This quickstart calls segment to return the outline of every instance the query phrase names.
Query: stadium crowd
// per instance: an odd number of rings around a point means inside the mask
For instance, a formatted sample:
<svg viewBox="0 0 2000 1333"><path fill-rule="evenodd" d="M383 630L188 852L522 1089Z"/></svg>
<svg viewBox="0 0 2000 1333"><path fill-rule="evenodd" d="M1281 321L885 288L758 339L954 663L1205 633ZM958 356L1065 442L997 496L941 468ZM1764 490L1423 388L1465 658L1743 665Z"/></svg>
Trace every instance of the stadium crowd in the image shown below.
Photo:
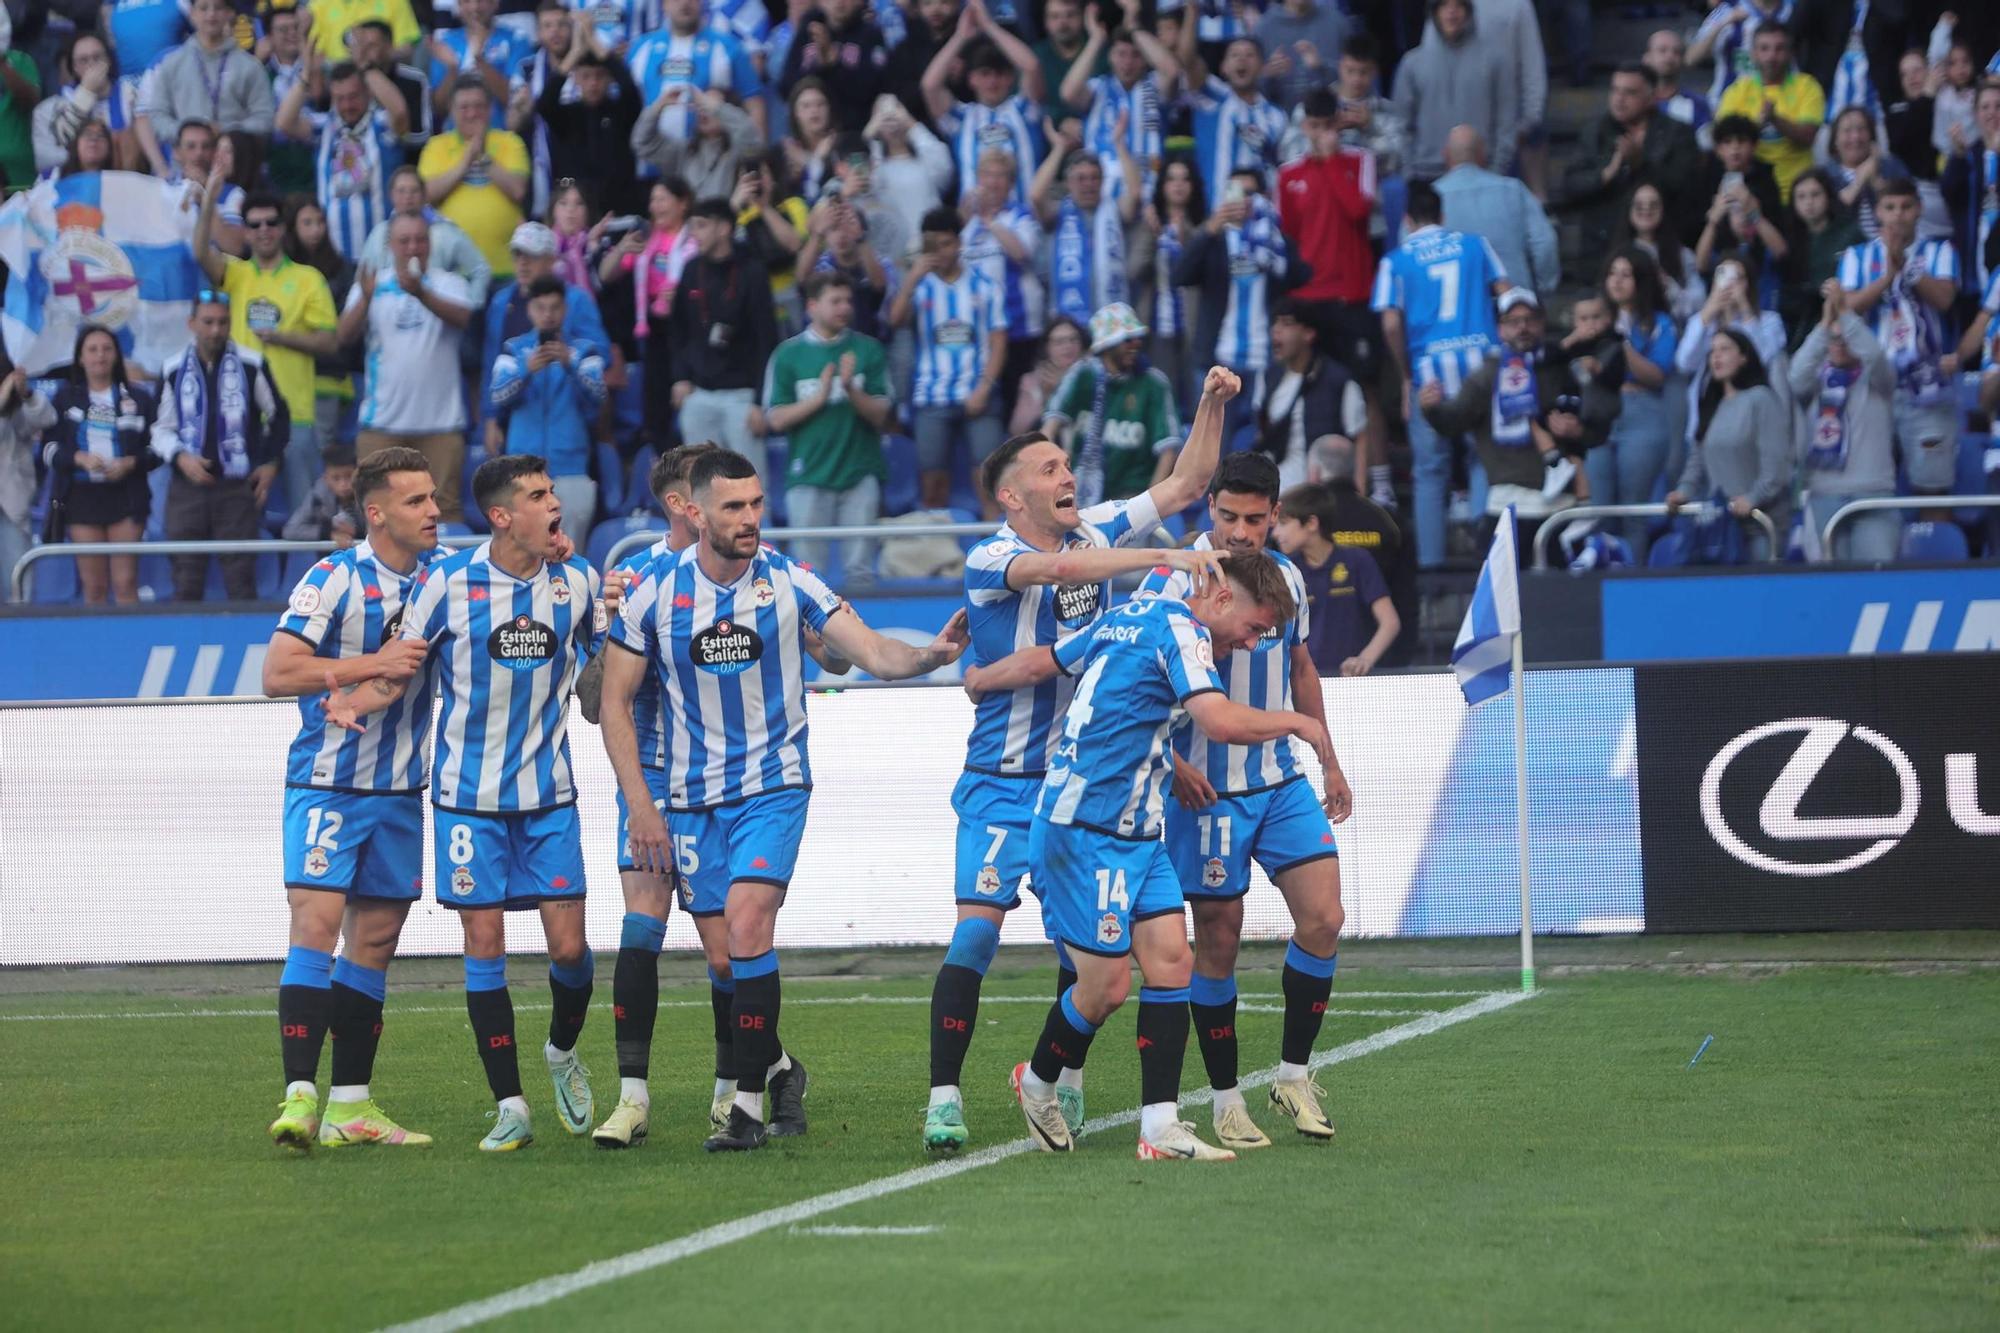
<svg viewBox="0 0 2000 1333"><path fill-rule="evenodd" d="M1134 495L1170 473L1202 374L1221 364L1247 386L1229 405L1225 448L1262 451L1353 546L1332 550L1372 604L1384 579L1414 624L1414 571L1477 553L1482 525L1511 503L1527 525L1574 504L1668 502L1680 521L1629 520L1578 545L1580 561L1713 563L1766 556L1759 510L1797 558L1946 559L2000 550L2000 524L1947 500L1996 486L2000 441L1984 436L2000 398L2000 14L1826 0L1733 0L1665 22L1611 72L1605 106L1572 153L1551 154L1549 69L1591 80L1591 6L1506 0L1158 4L1158 0L791 0L253 0L56 0L17 5L0 72L0 166L8 185L120 167L178 183L204 277L185 353L164 367L128 366L117 331L82 327L71 367L0 381L0 569L35 541L289 537L352 542L354 466L387 447L415 447L433 466L448 532L484 526L465 489L480 460L514 450L547 456L579 551L602 521L658 509L644 482L653 457L679 441L714 440L756 461L789 523L856 527L917 509L996 516L969 478L1009 434L1041 427L1070 449L1084 503ZM78 560L85 602L141 598L137 556ZM875 544L814 551L851 588L897 570ZM1911 508L1865 514L1822 553L1820 527L1847 500L1901 495ZM261 592L255 556L218 562L227 596ZM174 561L174 597L212 590L206 556Z"/></svg>

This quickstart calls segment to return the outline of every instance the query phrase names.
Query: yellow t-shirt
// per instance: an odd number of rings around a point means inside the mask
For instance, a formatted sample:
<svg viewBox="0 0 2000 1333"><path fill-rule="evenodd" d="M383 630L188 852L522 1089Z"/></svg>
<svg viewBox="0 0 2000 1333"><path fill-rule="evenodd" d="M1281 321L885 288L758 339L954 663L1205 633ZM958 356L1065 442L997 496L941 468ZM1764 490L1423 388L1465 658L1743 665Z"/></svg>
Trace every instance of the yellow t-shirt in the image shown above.
<svg viewBox="0 0 2000 1333"><path fill-rule="evenodd" d="M276 267L266 273L252 260L231 257L227 262L223 286L230 299L232 338L240 345L259 352L270 366L274 380L294 420L309 424L313 420L315 393L315 362L311 355L287 348L267 347L258 335L261 331L308 332L335 329L337 321L328 283L317 269L281 257Z"/></svg>
<svg viewBox="0 0 2000 1333"><path fill-rule="evenodd" d="M312 20L311 37L327 61L336 62L350 58L345 42L345 33L363 21L379 20L390 24L394 45L407 48L420 42L423 34L408 0L313 0L311 7Z"/></svg>
<svg viewBox="0 0 2000 1333"><path fill-rule="evenodd" d="M778 201L774 207L803 238L808 228L809 211L802 197L794 196ZM794 270L772 273L771 284L774 297L782 297L796 285L797 276ZM738 214L738 227L747 227L756 217L759 209L754 205Z"/></svg>
<svg viewBox="0 0 2000 1333"><path fill-rule="evenodd" d="M485 257L496 280L512 276L513 268L509 245L513 231L523 220L522 209L480 170L473 170L437 208L440 213L463 229ZM465 152L465 139L455 130L434 136L425 146L418 161L419 175L427 181L454 168ZM486 136L486 153L493 165L524 175L530 170L530 158L522 138L510 132L490 128Z"/></svg>
<svg viewBox="0 0 2000 1333"><path fill-rule="evenodd" d="M1728 87L1715 113L1717 121L1728 115L1742 115L1760 126L1760 138L1756 151L1758 157L1772 166L1782 200L1788 204L1793 182L1814 164L1811 146L1800 146L1784 136L1775 126L1763 124L1763 106L1769 101L1778 115L1796 123L1819 124L1825 120L1825 97L1821 85L1811 75L1795 70L1778 86L1765 85L1755 73L1738 79Z"/></svg>

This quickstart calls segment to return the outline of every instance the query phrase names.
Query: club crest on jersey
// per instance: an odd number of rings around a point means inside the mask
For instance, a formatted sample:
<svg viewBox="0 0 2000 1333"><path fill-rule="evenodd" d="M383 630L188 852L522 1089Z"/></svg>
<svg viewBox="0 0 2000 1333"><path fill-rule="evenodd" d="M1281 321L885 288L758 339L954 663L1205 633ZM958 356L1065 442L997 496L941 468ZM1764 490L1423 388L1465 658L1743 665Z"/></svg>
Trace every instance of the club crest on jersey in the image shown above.
<svg viewBox="0 0 2000 1333"><path fill-rule="evenodd" d="M760 578L753 583L751 592L752 602L759 608L765 608L770 606L776 601L776 594L774 588L768 580Z"/></svg>
<svg viewBox="0 0 2000 1333"><path fill-rule="evenodd" d="M304 858L303 867L307 875L317 878L325 875L330 867L329 858L321 847L315 846L308 849Z"/></svg>
<svg viewBox="0 0 2000 1333"><path fill-rule="evenodd" d="M993 896L999 892L1001 885L1000 876L996 866L990 864L981 868L976 878L976 892L982 896Z"/></svg>
<svg viewBox="0 0 2000 1333"><path fill-rule="evenodd" d="M461 898L470 896L475 888L474 878L469 868L461 866L454 869L451 876L450 889L453 895Z"/></svg>
<svg viewBox="0 0 2000 1333"><path fill-rule="evenodd" d="M1100 603L1102 589L1098 583L1076 585L1060 585L1055 588L1055 605L1057 620L1066 623L1093 619L1097 613Z"/></svg>
<svg viewBox="0 0 2000 1333"><path fill-rule="evenodd" d="M525 613L495 629L489 637L488 646L490 656L502 666L514 671L531 671L548 665L556 655L557 637L553 629L534 620Z"/></svg>
<svg viewBox="0 0 2000 1333"><path fill-rule="evenodd" d="M724 619L694 635L689 645L694 664L701 669L717 675L732 675L744 671L761 658L764 648L762 637L750 626L740 622Z"/></svg>
<svg viewBox="0 0 2000 1333"><path fill-rule="evenodd" d="M1194 652L1195 659L1203 668L1214 670L1214 661L1212 643L1208 638L1204 637L1196 641Z"/></svg>
<svg viewBox="0 0 2000 1333"><path fill-rule="evenodd" d="M1220 858L1211 858L1203 865L1202 882L1207 889L1219 889L1224 885L1226 878L1226 866Z"/></svg>
<svg viewBox="0 0 2000 1333"><path fill-rule="evenodd" d="M289 599L289 607L294 614L304 617L313 615L320 606L321 599L319 589L311 584L302 583L295 588Z"/></svg>
<svg viewBox="0 0 2000 1333"><path fill-rule="evenodd" d="M1124 932L1119 919L1115 914L1107 912L1100 919L1096 927L1095 938L1100 945L1115 946L1122 940Z"/></svg>
<svg viewBox="0 0 2000 1333"><path fill-rule="evenodd" d="M559 606L568 604L571 596L571 591L566 580L558 578L552 581L551 590L551 595L555 604Z"/></svg>

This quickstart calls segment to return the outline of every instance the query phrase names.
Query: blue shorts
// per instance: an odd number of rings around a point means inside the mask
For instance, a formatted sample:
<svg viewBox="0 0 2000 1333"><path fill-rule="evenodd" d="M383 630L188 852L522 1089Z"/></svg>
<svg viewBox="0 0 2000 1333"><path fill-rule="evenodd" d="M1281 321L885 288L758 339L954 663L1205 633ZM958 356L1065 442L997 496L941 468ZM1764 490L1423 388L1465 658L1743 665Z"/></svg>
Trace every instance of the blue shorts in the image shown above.
<svg viewBox="0 0 2000 1333"><path fill-rule="evenodd" d="M1020 905L1022 888L1033 890L1029 834L1041 778L1013 778L969 771L964 772L953 790L952 807L957 816L955 896L958 902L979 903L1009 912Z"/></svg>
<svg viewBox="0 0 2000 1333"><path fill-rule="evenodd" d="M351 897L414 901L421 896L423 813L421 792L392 795L287 787L283 822L284 880L287 887L346 893Z"/></svg>
<svg viewBox="0 0 2000 1333"><path fill-rule="evenodd" d="M789 788L698 811L674 811L670 816L674 849L680 876L680 900L683 910L693 916L714 916L724 912L731 884L741 881L764 882L786 889L793 874L805 826L811 790L804 788Z"/></svg>
<svg viewBox="0 0 2000 1333"><path fill-rule="evenodd" d="M617 823L616 827L617 867L620 872L640 870L633 860L628 841L628 823L629 809L623 791L620 787L616 792ZM647 767L642 770L655 806L665 817L666 813L666 774L664 770Z"/></svg>
<svg viewBox="0 0 2000 1333"><path fill-rule="evenodd" d="M1050 937L1070 948L1105 957L1122 957L1130 953L1132 922L1183 911L1183 895L1163 842L1131 840L1073 825L1056 825L1037 818L1030 833L1030 855L1038 869L1045 921Z"/></svg>
<svg viewBox="0 0 2000 1333"><path fill-rule="evenodd" d="M1242 897L1250 887L1250 861L1254 858L1271 878L1302 863L1338 855L1332 827L1309 782L1300 777L1273 788L1244 795L1222 796L1204 811L1190 811L1171 801L1166 812L1165 844L1187 897L1226 899Z"/></svg>
<svg viewBox="0 0 2000 1333"><path fill-rule="evenodd" d="M434 809L436 901L446 908L499 908L523 911L549 900L583 899L586 887L579 818L574 804L532 813L470 813Z"/></svg>

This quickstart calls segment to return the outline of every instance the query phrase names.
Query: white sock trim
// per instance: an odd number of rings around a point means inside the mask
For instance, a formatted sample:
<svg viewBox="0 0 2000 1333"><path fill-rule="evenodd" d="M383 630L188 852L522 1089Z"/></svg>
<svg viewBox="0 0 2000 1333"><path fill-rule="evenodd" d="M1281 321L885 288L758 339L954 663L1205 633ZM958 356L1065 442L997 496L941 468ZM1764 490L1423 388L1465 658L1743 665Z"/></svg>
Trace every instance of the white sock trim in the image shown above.
<svg viewBox="0 0 2000 1333"><path fill-rule="evenodd" d="M1140 1137L1151 1140L1179 1120L1179 1110L1177 1102L1147 1104L1141 1108Z"/></svg>
<svg viewBox="0 0 2000 1333"><path fill-rule="evenodd" d="M738 1090L733 1096L733 1105L761 1123L764 1118L763 1096L761 1092L747 1092Z"/></svg>
<svg viewBox="0 0 2000 1333"><path fill-rule="evenodd" d="M939 1085L931 1088L929 1106L933 1108L941 1105L950 1104L963 1105L961 1090L958 1085Z"/></svg>
<svg viewBox="0 0 2000 1333"><path fill-rule="evenodd" d="M369 1085L337 1085L329 1088L328 1103L353 1103L370 1100Z"/></svg>
<svg viewBox="0 0 2000 1333"><path fill-rule="evenodd" d="M637 1103L640 1107L650 1107L650 1099L648 1081L644 1078L620 1077L620 1100Z"/></svg>
<svg viewBox="0 0 2000 1333"><path fill-rule="evenodd" d="M1212 1094L1212 1105L1214 1117L1219 1120L1224 1111L1230 1107L1248 1109L1240 1086L1226 1090L1215 1090Z"/></svg>
<svg viewBox="0 0 2000 1333"><path fill-rule="evenodd" d="M284 1095L288 1098L297 1095L304 1095L312 1097L317 1101L317 1089L314 1083L306 1081L294 1081L287 1084Z"/></svg>
<svg viewBox="0 0 2000 1333"><path fill-rule="evenodd" d="M1307 1065L1279 1062L1274 1080L1279 1083L1302 1082L1310 1077L1310 1071Z"/></svg>
<svg viewBox="0 0 2000 1333"><path fill-rule="evenodd" d="M511 1110L523 1117L529 1117L530 1113L529 1107L524 1098L520 1096L511 1096L500 1100L497 1104L499 1110Z"/></svg>
<svg viewBox="0 0 2000 1333"><path fill-rule="evenodd" d="M1055 1086L1081 1091L1083 1087L1083 1067L1064 1067L1060 1070Z"/></svg>

